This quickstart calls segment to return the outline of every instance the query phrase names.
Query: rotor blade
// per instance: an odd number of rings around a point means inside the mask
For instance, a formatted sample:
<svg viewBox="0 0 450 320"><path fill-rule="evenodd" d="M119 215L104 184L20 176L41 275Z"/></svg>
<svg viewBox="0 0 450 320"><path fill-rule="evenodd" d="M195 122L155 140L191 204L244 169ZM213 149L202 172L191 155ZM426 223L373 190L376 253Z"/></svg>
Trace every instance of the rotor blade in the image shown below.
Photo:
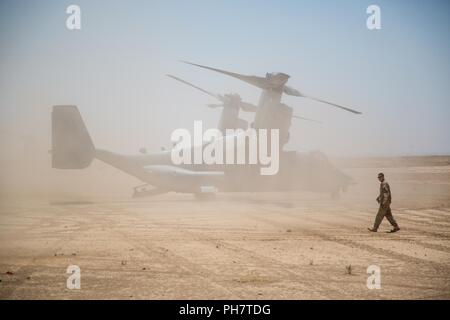
<svg viewBox="0 0 450 320"><path fill-rule="evenodd" d="M210 67L193 63L186 61L181 61L181 62L202 68L210 70L230 76L238 79L262 89L267 89L271 87L270 85L270 81L269 81L264 77L254 76L244 75L227 71Z"/></svg>
<svg viewBox="0 0 450 320"><path fill-rule="evenodd" d="M362 113L356 110L349 108L333 103L317 98L310 96L305 95L293 88L285 85L283 89L284 93L294 96L306 98L323 103L331 105L356 114L362 114Z"/></svg>
<svg viewBox="0 0 450 320"><path fill-rule="evenodd" d="M284 85L283 90L284 93L292 96L304 97L299 91L293 88L286 85Z"/></svg>
<svg viewBox="0 0 450 320"><path fill-rule="evenodd" d="M328 104L335 107L357 114L362 114L361 112L353 109L349 108L333 103L317 98L309 96L303 95L301 95L305 98L306 98L323 103Z"/></svg>
<svg viewBox="0 0 450 320"><path fill-rule="evenodd" d="M208 104L206 105L210 108L219 108L225 106L222 104Z"/></svg>
<svg viewBox="0 0 450 320"><path fill-rule="evenodd" d="M211 96L221 101L223 101L223 99L220 95L212 93L203 89L188 82L184 80L169 74L167 74L167 76L178 81L183 83L196 89L201 91L206 94Z"/></svg>
<svg viewBox="0 0 450 320"><path fill-rule="evenodd" d="M242 101L241 101L239 105L242 110L246 112L256 112L258 108L256 105Z"/></svg>
<svg viewBox="0 0 450 320"><path fill-rule="evenodd" d="M312 119L296 115L294 115L291 117L302 120L315 122L318 123L322 123L322 122Z"/></svg>

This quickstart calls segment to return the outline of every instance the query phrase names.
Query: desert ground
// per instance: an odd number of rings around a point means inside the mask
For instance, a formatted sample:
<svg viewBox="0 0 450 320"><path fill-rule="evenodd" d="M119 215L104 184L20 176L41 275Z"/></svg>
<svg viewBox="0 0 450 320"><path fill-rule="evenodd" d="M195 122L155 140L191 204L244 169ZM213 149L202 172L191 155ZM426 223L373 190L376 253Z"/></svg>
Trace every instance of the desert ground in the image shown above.
<svg viewBox="0 0 450 320"><path fill-rule="evenodd" d="M411 157L399 159L377 158L354 161L336 161L343 171L353 177L356 183L338 199L332 199L330 195L306 192L270 193L218 193L215 199L200 201L189 195L171 193L144 199L132 199L126 192L110 198L104 195L78 198L73 195L43 199L28 197L17 199L7 195L0 200L0 299L450 299L450 157ZM385 233L391 228L386 219L377 234L366 231L372 224L377 211L376 199L379 186L376 176L379 171L384 171L393 193L392 212L403 230L394 234ZM66 289L67 268L71 264L81 268L81 289ZM370 264L381 268L381 289L368 290L366 284ZM61 173L59 179L67 183L77 172Z"/></svg>

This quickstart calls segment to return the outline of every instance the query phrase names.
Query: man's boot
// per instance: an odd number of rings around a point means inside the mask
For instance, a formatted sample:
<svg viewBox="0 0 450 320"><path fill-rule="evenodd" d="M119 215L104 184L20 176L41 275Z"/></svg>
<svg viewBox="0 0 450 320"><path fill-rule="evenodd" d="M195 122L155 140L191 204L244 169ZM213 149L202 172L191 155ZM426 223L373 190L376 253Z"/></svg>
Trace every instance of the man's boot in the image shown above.
<svg viewBox="0 0 450 320"><path fill-rule="evenodd" d="M390 230L389 233L394 233L401 230L400 229L397 225L396 227L393 228L395 229Z"/></svg>

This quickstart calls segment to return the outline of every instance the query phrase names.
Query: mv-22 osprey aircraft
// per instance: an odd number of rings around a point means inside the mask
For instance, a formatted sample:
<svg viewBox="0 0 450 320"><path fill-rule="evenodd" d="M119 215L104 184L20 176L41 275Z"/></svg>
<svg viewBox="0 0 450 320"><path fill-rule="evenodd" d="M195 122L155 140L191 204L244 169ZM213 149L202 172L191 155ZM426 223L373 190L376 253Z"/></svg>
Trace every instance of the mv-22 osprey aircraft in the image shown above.
<svg viewBox="0 0 450 320"><path fill-rule="evenodd" d="M361 112L339 105L306 95L286 85L290 76L283 73L267 73L265 77L243 75L206 66L185 62L191 65L228 75L262 89L258 106L242 101L238 95L215 95L176 77L170 76L219 99L223 104L210 107L223 107L219 128L222 132L228 129L246 129L247 122L238 118L239 109L249 112L255 112L255 120L250 126L255 129L278 129L280 142L279 169L275 175L260 175L258 169L259 165L199 164L184 164L174 165L171 157L172 151L168 150L140 155L122 155L95 147L77 107L72 105L53 106L52 117L52 167L60 169L82 169L88 167L94 158L104 162L146 183L134 189L133 197L148 196L171 192L191 193L201 198L214 192L252 192L302 190L330 193L335 196L352 184L352 179L333 166L321 152L301 153L294 151L284 151L283 146L289 141L289 131L292 118L308 119L293 115L292 108L280 102L283 94L306 98L330 105L357 114Z"/></svg>

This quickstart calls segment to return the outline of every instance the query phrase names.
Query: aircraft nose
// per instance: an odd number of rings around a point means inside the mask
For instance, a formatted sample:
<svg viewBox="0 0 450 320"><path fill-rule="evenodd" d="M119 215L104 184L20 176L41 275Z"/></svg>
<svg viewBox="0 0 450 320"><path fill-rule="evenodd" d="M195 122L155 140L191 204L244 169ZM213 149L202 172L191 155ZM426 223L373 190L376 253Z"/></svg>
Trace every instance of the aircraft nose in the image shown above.
<svg viewBox="0 0 450 320"><path fill-rule="evenodd" d="M347 186L356 184L355 180L350 176L342 172L340 172L341 174L341 180L343 185Z"/></svg>

